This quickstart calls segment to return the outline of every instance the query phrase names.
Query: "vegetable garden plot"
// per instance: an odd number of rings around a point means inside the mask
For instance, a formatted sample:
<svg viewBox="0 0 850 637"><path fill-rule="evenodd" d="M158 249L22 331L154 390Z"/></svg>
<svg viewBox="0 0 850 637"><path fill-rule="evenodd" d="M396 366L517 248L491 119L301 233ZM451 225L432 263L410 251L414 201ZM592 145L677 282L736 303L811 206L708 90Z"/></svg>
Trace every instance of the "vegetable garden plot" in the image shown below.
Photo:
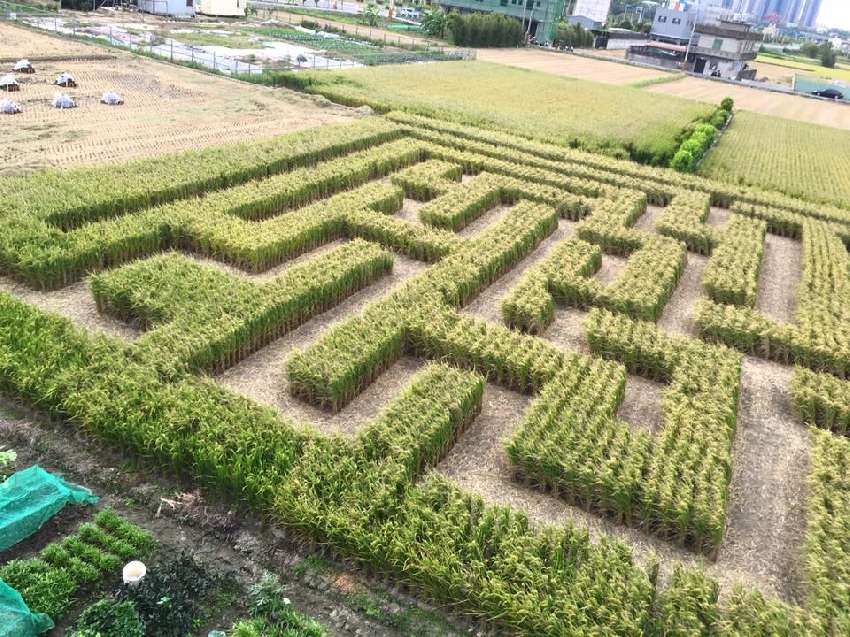
<svg viewBox="0 0 850 637"><path fill-rule="evenodd" d="M766 633L826 635L840 624L846 572L824 567L818 556L838 561L850 553L842 544L815 542L834 512L824 509L806 542L806 561L819 589L804 608L792 608L747 589L719 603L716 584L697 571L681 570L667 583L616 539L591 542L586 531L567 525L538 529L522 511L487 504L433 471L477 416L486 382L524 394L530 403L505 449L517 473L612 521L711 558L722 545L731 482L742 354L725 346L668 334L654 324L678 284L689 251L709 256L705 279L706 304L751 313L765 232L801 235L807 267L801 304L810 328L788 356L806 364L806 346L814 342L838 364L847 355L840 342L850 216L838 208L817 209L768 193L744 190L456 125L396 115L250 147L205 152L201 157L221 162L214 176L183 159L34 177L9 184L0 254L1 270L37 288L62 288L86 276L100 311L146 330L132 344L90 335L5 294L0 295L0 388L62 418L91 435L181 469L214 487L246 499L281 522L334 549L411 583L438 601L461 606L506 630L533 634ZM396 253L422 262L421 271L319 334L310 345L279 361L277 373L296 399L329 411L341 410L404 356L415 358L411 380L351 437L326 437L203 376L226 368L391 272ZM567 352L538 337L458 311L525 259L565 223L575 224L575 237L565 234L506 291L507 322L528 331L543 331L555 301L590 310L586 323L589 353ZM617 418L627 372L664 382L661 425L654 433L632 428ZM834 384L802 376L795 395L806 420L845 432L846 383L833 373ZM194 253L248 272L262 272L341 239L349 240L259 281L199 263L177 251ZM627 259L621 275L604 287L591 277L603 251ZM735 204L734 213L721 227L706 224L711 203ZM469 237L458 233L497 206L507 206L495 222ZM820 497L846 498L847 481L821 479ZM652 228L634 228L649 203L664 206ZM406 198L419 202L417 223L396 216Z"/></svg>

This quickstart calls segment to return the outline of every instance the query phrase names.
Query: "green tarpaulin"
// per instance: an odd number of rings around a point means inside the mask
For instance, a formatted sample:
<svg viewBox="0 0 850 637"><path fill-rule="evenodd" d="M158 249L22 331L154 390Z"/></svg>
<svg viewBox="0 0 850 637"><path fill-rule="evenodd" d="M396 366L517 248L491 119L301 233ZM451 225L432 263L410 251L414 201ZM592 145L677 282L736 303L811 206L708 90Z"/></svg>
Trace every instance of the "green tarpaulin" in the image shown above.
<svg viewBox="0 0 850 637"><path fill-rule="evenodd" d="M33 637L53 628L54 624L48 615L39 613L31 613L29 609L19 593L0 579L0 637Z"/></svg>
<svg viewBox="0 0 850 637"><path fill-rule="evenodd" d="M70 484L36 465L11 475L4 483L0 484L0 551L6 550L34 533L68 503L81 504L94 504L99 500L90 490Z"/></svg>

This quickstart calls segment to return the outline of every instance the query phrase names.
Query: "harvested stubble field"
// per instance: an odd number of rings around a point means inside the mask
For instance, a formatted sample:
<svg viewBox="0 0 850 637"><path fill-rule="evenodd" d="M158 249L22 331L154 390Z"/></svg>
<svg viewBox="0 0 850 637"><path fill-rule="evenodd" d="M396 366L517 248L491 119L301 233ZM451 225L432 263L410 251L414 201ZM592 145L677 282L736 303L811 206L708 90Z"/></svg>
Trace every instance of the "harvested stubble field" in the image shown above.
<svg viewBox="0 0 850 637"><path fill-rule="evenodd" d="M508 49L489 48L477 50L477 60L580 79L615 85L625 85L668 77L671 73L625 64L617 64L585 57L552 52L534 48L520 48Z"/></svg>
<svg viewBox="0 0 850 637"><path fill-rule="evenodd" d="M237 82L117 51L57 38L2 23L0 27L0 58L39 57L49 52L53 61L35 62L36 74L18 76L22 89L12 97L22 108L24 113L0 118L4 142L0 153L0 175L22 174L36 169L130 159L203 148L210 145L241 142L324 124L351 120L351 112L305 96ZM52 108L52 96L60 89L52 84L60 72L71 72L79 87L64 90L76 100L77 108L65 110ZM126 102L120 106L106 106L98 102L105 91L118 92ZM79 55L110 55L111 59L79 60Z"/></svg>
<svg viewBox="0 0 850 637"><path fill-rule="evenodd" d="M104 442L186 472L208 487L245 500L275 521L403 583L431 599L488 621L499 635L846 635L850 624L850 540L846 532L850 510L850 331L850 213L768 192L654 169L499 133L401 112L243 146L203 151L195 163L180 157L0 180L5 232L0 235L0 386L3 391Z"/></svg>
<svg viewBox="0 0 850 637"><path fill-rule="evenodd" d="M846 105L827 100L810 99L797 95L786 94L692 77L688 77L679 81L663 84L652 85L645 89L649 92L700 101L716 103L728 96L733 98L738 109L796 121L843 129L850 129L850 108Z"/></svg>

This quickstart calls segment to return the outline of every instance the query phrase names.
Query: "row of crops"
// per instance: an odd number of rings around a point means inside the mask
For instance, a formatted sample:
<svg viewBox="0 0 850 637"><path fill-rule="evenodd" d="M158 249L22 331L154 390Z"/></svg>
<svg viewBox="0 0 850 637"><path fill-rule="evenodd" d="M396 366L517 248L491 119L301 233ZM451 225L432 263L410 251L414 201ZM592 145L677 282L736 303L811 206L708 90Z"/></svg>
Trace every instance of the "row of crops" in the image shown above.
<svg viewBox="0 0 850 637"><path fill-rule="evenodd" d="M380 571L410 582L430 596L506 627L533 634L840 634L847 621L847 572L836 567L850 552L835 531L847 523L847 465L836 433L821 434L813 494L822 504L809 521L806 549L809 578L818 582L805 609L791 608L742 590L720 604L716 584L699 571L678 570L669 585L657 583L655 569L636 565L629 549L613 540L591 543L586 532L570 527L536 530L521 512L487 505L431 472L479 410L485 380L533 395L535 401L508 446L512 461L529 479L591 509L713 556L724 538L742 355L727 347L664 335L653 325L682 272L686 248L711 255L705 288L716 306L750 312L764 233L796 228L805 245L809 299L800 304L812 348L836 344L832 359L840 361L844 324L825 299L844 299L840 254L850 226L850 214L835 208L812 208L791 199L400 113L257 145L191 155L223 160L218 174L200 173L185 157L104 169L48 173L6 185L8 230L0 240L0 267L37 287L61 287L95 270L91 285L101 310L146 327L146 334L131 345L91 336L6 295L0 296L0 387L98 438L186 471L227 493L238 494L279 521ZM333 411L346 405L405 352L433 361L356 439L324 438L195 374L220 370L391 270L392 251L434 263L424 273L322 334L310 347L291 356L281 371L298 397ZM530 334L470 317L457 311L551 235L561 218L581 220L577 238L562 243L512 290L504 307L507 322L532 333L544 330L556 302L593 308L587 326L592 357L567 353ZM846 381L817 382L825 371L801 356L794 401L808 421L840 433L848 411ZM658 434L636 433L616 418L627 372L667 383ZM256 273L339 238L354 239L261 285L163 250L187 249ZM630 258L624 273L607 287L590 282L603 252ZM499 221L469 240L453 233L501 202L513 205ZM668 204L657 227L661 237L632 228L649 203ZM732 222L719 230L705 226L709 204L737 204ZM420 224L393 217L406 194L423 200Z"/></svg>

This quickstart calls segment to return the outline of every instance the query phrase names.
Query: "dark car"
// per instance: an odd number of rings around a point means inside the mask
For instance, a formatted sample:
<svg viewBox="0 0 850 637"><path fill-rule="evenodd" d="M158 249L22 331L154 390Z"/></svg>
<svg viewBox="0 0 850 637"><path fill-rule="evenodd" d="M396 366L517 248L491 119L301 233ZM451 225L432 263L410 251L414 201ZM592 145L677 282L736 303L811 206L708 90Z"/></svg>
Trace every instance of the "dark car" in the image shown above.
<svg viewBox="0 0 850 637"><path fill-rule="evenodd" d="M840 91L833 89L827 89L823 90L817 91L812 92L812 95L823 97L831 99L844 99L844 95Z"/></svg>

